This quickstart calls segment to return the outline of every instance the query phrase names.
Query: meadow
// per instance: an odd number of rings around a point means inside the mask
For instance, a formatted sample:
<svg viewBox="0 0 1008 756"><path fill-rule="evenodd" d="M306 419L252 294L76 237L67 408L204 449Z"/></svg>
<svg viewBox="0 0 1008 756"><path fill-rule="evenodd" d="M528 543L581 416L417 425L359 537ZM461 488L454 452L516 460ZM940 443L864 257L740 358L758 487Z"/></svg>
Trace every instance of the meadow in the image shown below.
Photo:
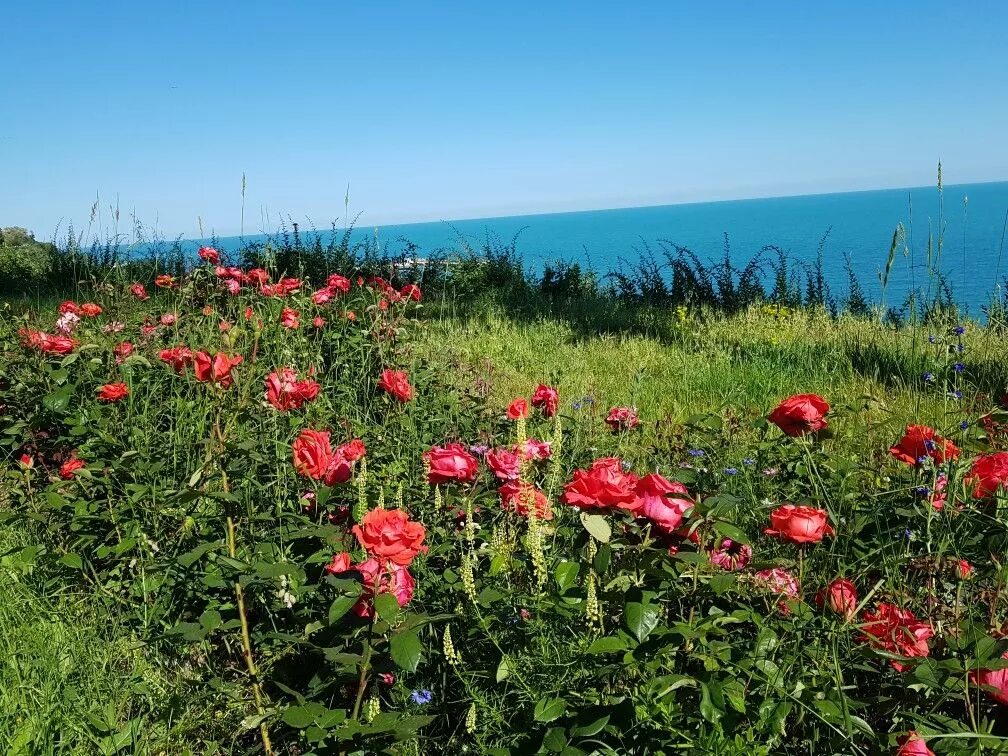
<svg viewBox="0 0 1008 756"><path fill-rule="evenodd" d="M445 262L383 259L368 250L287 239L270 248L118 260L113 249L59 250L46 285L7 299L0 324L0 441L4 455L0 518L0 741L10 753L484 753L501 754L1008 753L1008 450L1004 330L994 307L984 324L960 317L941 294L889 311L838 298L780 269L763 280L742 269L678 268L668 280L641 269L607 289L592 273L562 265L530 278L510 249L490 250Z"/></svg>

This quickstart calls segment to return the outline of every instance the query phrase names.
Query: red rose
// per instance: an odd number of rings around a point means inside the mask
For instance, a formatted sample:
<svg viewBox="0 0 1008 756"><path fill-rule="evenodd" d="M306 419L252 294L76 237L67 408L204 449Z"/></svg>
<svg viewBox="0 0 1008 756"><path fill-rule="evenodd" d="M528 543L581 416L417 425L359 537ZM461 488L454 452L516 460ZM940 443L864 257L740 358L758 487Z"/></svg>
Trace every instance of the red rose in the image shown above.
<svg viewBox="0 0 1008 756"><path fill-rule="evenodd" d="M113 352L115 356L115 360L117 364L120 364L134 352L134 345L130 342L126 341L118 344L114 347Z"/></svg>
<svg viewBox="0 0 1008 756"><path fill-rule="evenodd" d="M614 458L602 458L595 460L589 470L580 469L574 472L573 479L564 487L563 502L581 508L620 508L633 511L642 506L634 489L638 481L635 475L623 471L621 460Z"/></svg>
<svg viewBox="0 0 1008 756"><path fill-rule="evenodd" d="M61 303L57 311L62 315L67 313L79 316L81 314L79 306L75 302L67 300Z"/></svg>
<svg viewBox="0 0 1008 756"><path fill-rule="evenodd" d="M498 479L502 481L511 481L519 478L522 459L520 455L510 450L503 448L497 448L488 451L485 456L485 460Z"/></svg>
<svg viewBox="0 0 1008 756"><path fill-rule="evenodd" d="M890 448L890 453L897 459L911 465L918 465L922 459L930 458L938 465L950 459L955 459L959 457L960 451L953 442L937 435L933 428L925 425L908 425L904 435L897 444Z"/></svg>
<svg viewBox="0 0 1008 756"><path fill-rule="evenodd" d="M771 527L764 530L765 534L775 536L797 544L814 543L821 541L824 536L831 536L835 534L833 529L828 523L828 514L826 510L820 509L814 507L785 504L774 509L771 513Z"/></svg>
<svg viewBox="0 0 1008 756"><path fill-rule="evenodd" d="M929 749L925 740L912 729L905 735L897 739L897 743L899 747L894 756L935 756L934 752Z"/></svg>
<svg viewBox="0 0 1008 756"><path fill-rule="evenodd" d="M340 574L348 571L351 567L351 558L349 553L345 551L333 556L330 562L324 568L325 572L332 574Z"/></svg>
<svg viewBox="0 0 1008 756"><path fill-rule="evenodd" d="M973 487L973 497L979 499L992 498L1003 486L1008 485L1008 452L995 452L977 457L972 464L969 473L963 480Z"/></svg>
<svg viewBox="0 0 1008 756"><path fill-rule="evenodd" d="M149 296L143 284L136 282L129 287L129 291L133 294L133 296L140 300L145 300L149 298Z"/></svg>
<svg viewBox="0 0 1008 756"><path fill-rule="evenodd" d="M338 274L331 274L327 279L326 287L335 295L349 293L351 286L350 280Z"/></svg>
<svg viewBox="0 0 1008 756"><path fill-rule="evenodd" d="M320 316L315 316L312 321L313 327L317 329L323 329L326 323L326 320Z"/></svg>
<svg viewBox="0 0 1008 756"><path fill-rule="evenodd" d="M398 565L407 566L417 554L427 550L423 543L426 533L424 526L420 522L411 521L406 513L399 509L387 510L378 508L370 511L364 516L360 524L353 526L352 531L360 544L369 555L382 561L389 560Z"/></svg>
<svg viewBox="0 0 1008 756"><path fill-rule="evenodd" d="M129 393L127 385L121 382L116 383L112 383L101 386L98 391L98 400L105 402L116 402L126 397Z"/></svg>
<svg viewBox="0 0 1008 756"><path fill-rule="evenodd" d="M637 500L634 510L648 518L656 529L670 536L680 525L685 515L695 504L689 499L687 487L677 481L670 481L659 474L653 473L641 478L637 483L635 489Z"/></svg>
<svg viewBox="0 0 1008 756"><path fill-rule="evenodd" d="M780 403L768 417L769 421L778 426L786 435L794 437L811 432L818 432L827 426L825 416L829 409L829 404L821 397L815 394L802 394L789 397Z"/></svg>
<svg viewBox="0 0 1008 756"><path fill-rule="evenodd" d="M315 305L321 306L327 304L333 296L333 294L331 290L327 288L323 288L313 292L311 297L312 301Z"/></svg>
<svg viewBox="0 0 1008 756"><path fill-rule="evenodd" d="M64 480L69 480L73 478L76 471L85 467L85 462L79 459L75 456L72 456L64 462L60 468L59 473L60 478Z"/></svg>
<svg viewBox="0 0 1008 756"><path fill-rule="evenodd" d="M974 670L969 673L970 682L978 686L982 686L987 694L1001 705L1008 706L1008 668L993 670ZM1000 658L1008 660L1008 651Z"/></svg>
<svg viewBox="0 0 1008 756"><path fill-rule="evenodd" d="M293 458L295 470L300 474L314 480L319 480L324 477L333 459L333 453L330 443L330 433L326 431L320 431L309 429L303 429L292 445Z"/></svg>
<svg viewBox="0 0 1008 756"><path fill-rule="evenodd" d="M415 582L405 566L371 558L352 567L361 574L364 590L353 610L358 616L368 618L374 615L373 599L377 594L388 593L394 595L400 607L405 606L412 598L415 588Z"/></svg>
<svg viewBox="0 0 1008 756"><path fill-rule="evenodd" d="M530 505L535 506L536 516L542 520L550 520L554 517L545 494L530 483L523 483L516 480L512 480L503 484L499 489L501 499L502 509L514 512L525 517L529 515Z"/></svg>
<svg viewBox="0 0 1008 756"><path fill-rule="evenodd" d="M442 447L434 447L423 455L428 468L428 481L431 485L453 482L471 482L478 471L478 462L461 443L452 443Z"/></svg>
<svg viewBox="0 0 1008 756"><path fill-rule="evenodd" d="M365 456L366 452L366 448L364 442L359 439L354 439L340 447L339 451L350 463L355 462Z"/></svg>
<svg viewBox="0 0 1008 756"><path fill-rule="evenodd" d="M634 429L639 425L639 419L635 410L629 407L615 407L610 410L605 422L611 428L614 433Z"/></svg>
<svg viewBox="0 0 1008 756"><path fill-rule="evenodd" d="M890 603L882 602L874 612L865 612L863 619L861 640L889 653L912 658L929 656L928 640L933 636L934 632L930 624L919 620L911 611L901 609ZM891 661L893 668L901 672L907 667L903 662Z"/></svg>
<svg viewBox="0 0 1008 756"><path fill-rule="evenodd" d="M815 595L815 603L821 609L827 607L836 614L843 616L849 620L854 616L858 602L858 596L856 588L850 580L844 579L836 579Z"/></svg>
<svg viewBox="0 0 1008 756"><path fill-rule="evenodd" d="M204 246L199 248L198 253L199 257L206 262L214 265L218 265L220 261L220 256L218 251L212 247Z"/></svg>
<svg viewBox="0 0 1008 756"><path fill-rule="evenodd" d="M284 367L278 372L271 372L265 379L266 394L265 395L268 402L277 409L283 412L299 408L307 401L313 400L318 394L320 390L319 384L312 380L298 380L296 372L291 368Z"/></svg>
<svg viewBox="0 0 1008 756"><path fill-rule="evenodd" d="M89 302L80 306L79 311L81 315L91 318L95 317L101 314L103 310L101 306L95 303Z"/></svg>
<svg viewBox="0 0 1008 756"><path fill-rule="evenodd" d="M250 270L245 275L245 280L252 285L259 286L265 285L269 280L269 275L263 268L255 268Z"/></svg>
<svg viewBox="0 0 1008 756"><path fill-rule="evenodd" d="M529 459L535 461L539 461L550 458L552 451L550 442L530 438L525 441L524 448L520 450L517 444L514 448L515 453L521 452Z"/></svg>
<svg viewBox="0 0 1008 756"><path fill-rule="evenodd" d="M280 322L283 328L294 329L298 328L300 324L299 317L300 313L298 311L285 307L282 310Z"/></svg>
<svg viewBox="0 0 1008 756"><path fill-rule="evenodd" d="M378 387L394 398L403 403L408 402L414 397L414 389L410 384L408 374L404 371L398 371L390 369L386 369L382 371L378 385Z"/></svg>
<svg viewBox="0 0 1008 756"><path fill-rule="evenodd" d="M162 274L155 277L155 285L159 288L173 288L177 285L174 276L166 274Z"/></svg>
<svg viewBox="0 0 1008 756"><path fill-rule="evenodd" d="M415 302L422 302L422 292L419 286L415 284L407 284L401 288L399 292L402 297L409 299Z"/></svg>
<svg viewBox="0 0 1008 756"><path fill-rule="evenodd" d="M159 358L164 362L172 366L175 371L180 374L189 366L193 364L193 354L189 348L183 345L179 345L168 349L164 349L160 351Z"/></svg>
<svg viewBox="0 0 1008 756"><path fill-rule="evenodd" d="M532 395L532 405L541 409L545 417L550 417L554 416L558 408L559 399L558 392L555 388L541 384L539 384Z"/></svg>
<svg viewBox="0 0 1008 756"><path fill-rule="evenodd" d="M218 384L223 388L228 388L233 382L232 369L243 362L243 358L240 354L231 357L220 351L213 357L203 351L198 351L193 356L193 362L195 369L195 375L198 381Z"/></svg>
<svg viewBox="0 0 1008 756"><path fill-rule="evenodd" d="M527 401L524 398L520 397L514 399L507 408L506 413L509 419L514 420L522 418L527 418L529 413Z"/></svg>

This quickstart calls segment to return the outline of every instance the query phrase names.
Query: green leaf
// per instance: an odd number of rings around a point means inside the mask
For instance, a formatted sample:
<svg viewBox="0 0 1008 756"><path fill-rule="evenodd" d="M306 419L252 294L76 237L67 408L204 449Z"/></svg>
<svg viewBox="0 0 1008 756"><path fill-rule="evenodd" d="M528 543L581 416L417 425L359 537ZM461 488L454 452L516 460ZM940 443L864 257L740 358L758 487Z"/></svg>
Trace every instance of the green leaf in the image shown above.
<svg viewBox="0 0 1008 756"><path fill-rule="evenodd" d="M720 520L713 523L713 529L720 535L731 540L736 543L743 544L748 544L752 542L744 531L732 523Z"/></svg>
<svg viewBox="0 0 1008 756"><path fill-rule="evenodd" d="M358 599L354 596L340 596L335 599L330 607L328 615L328 622L330 625L334 624L339 620L356 604Z"/></svg>
<svg viewBox="0 0 1008 756"><path fill-rule="evenodd" d="M390 623L396 618L399 613L400 609L399 603L394 594L390 593L382 593L377 596L374 601L375 610L380 618Z"/></svg>
<svg viewBox="0 0 1008 756"><path fill-rule="evenodd" d="M626 643L623 638L612 636L596 639L588 648L588 653L593 654L601 654L621 652L627 649Z"/></svg>
<svg viewBox="0 0 1008 756"><path fill-rule="evenodd" d="M73 390L73 386L64 386L58 390L44 397L42 401L44 408L50 412L61 413L65 411L69 405Z"/></svg>
<svg viewBox="0 0 1008 756"><path fill-rule="evenodd" d="M551 722L563 715L566 709L566 701L562 698L556 698L542 697L536 704L534 710L534 720L542 722Z"/></svg>
<svg viewBox="0 0 1008 756"><path fill-rule="evenodd" d="M605 715L595 720L581 725L577 725L570 728L570 735L580 737L590 737L597 734L609 723L610 715Z"/></svg>
<svg viewBox="0 0 1008 756"><path fill-rule="evenodd" d="M577 577L580 566L577 562L563 562L557 566L555 573L556 580L561 592L565 591L573 585Z"/></svg>
<svg viewBox="0 0 1008 756"><path fill-rule="evenodd" d="M68 553L63 555L59 561L63 564L73 569L82 569L82 560L79 555L72 553Z"/></svg>
<svg viewBox="0 0 1008 756"><path fill-rule="evenodd" d="M659 610L657 606L638 602L631 602L626 605L624 619L627 627L637 640L642 642L658 624L659 618Z"/></svg>
<svg viewBox="0 0 1008 756"><path fill-rule="evenodd" d="M511 669L509 660L507 656L504 656L498 665L496 673L496 681L499 683L506 679L510 674Z"/></svg>
<svg viewBox="0 0 1008 756"><path fill-rule="evenodd" d="M582 511L580 514L580 520L585 529L597 540L603 543L608 543L611 536L611 528L608 522L603 516L595 514L590 514Z"/></svg>
<svg viewBox="0 0 1008 756"><path fill-rule="evenodd" d="M288 726L298 729L303 729L314 722L316 718L325 713L326 708L320 704L312 702L308 702L303 705L290 707L285 710L281 718Z"/></svg>
<svg viewBox="0 0 1008 756"><path fill-rule="evenodd" d="M390 650L391 656L396 665L405 670L411 672L415 671L419 662L422 650L422 645L415 631L410 630L397 633L391 637Z"/></svg>
<svg viewBox="0 0 1008 756"><path fill-rule="evenodd" d="M555 727L549 729L543 739L543 747L554 753L559 753L569 744L563 727Z"/></svg>

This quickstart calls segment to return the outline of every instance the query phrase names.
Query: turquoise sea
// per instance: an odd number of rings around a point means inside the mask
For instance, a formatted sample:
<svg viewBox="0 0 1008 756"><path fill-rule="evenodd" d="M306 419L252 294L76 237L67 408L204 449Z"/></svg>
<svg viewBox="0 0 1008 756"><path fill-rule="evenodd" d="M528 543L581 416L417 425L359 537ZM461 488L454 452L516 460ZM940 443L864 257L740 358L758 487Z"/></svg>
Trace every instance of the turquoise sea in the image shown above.
<svg viewBox="0 0 1008 756"><path fill-rule="evenodd" d="M945 186L940 209L938 188L926 187L545 214L384 226L354 229L354 239L375 238L390 253L401 251L408 241L418 246L418 256L460 247L462 239L476 249L489 237L507 243L518 233L517 250L530 268L536 269L553 260L578 261L603 274L637 258L646 243L656 250L659 239L689 248L704 258L721 258L727 233L733 261L742 265L767 244L780 246L795 260L812 262L825 235L824 270L834 293L844 296L848 288L843 256L848 253L866 295L877 301L881 294L879 271L885 266L894 230L900 222L906 229L906 249L901 248L891 272L886 301L899 306L912 286L927 285L927 255L929 234L936 252L939 234L943 234L941 265L956 301L977 315L992 293L1005 289L1008 261L1003 255L1008 214L1008 182ZM217 240L224 249L237 249L243 240L233 237ZM265 240L266 236L245 236L245 241Z"/></svg>

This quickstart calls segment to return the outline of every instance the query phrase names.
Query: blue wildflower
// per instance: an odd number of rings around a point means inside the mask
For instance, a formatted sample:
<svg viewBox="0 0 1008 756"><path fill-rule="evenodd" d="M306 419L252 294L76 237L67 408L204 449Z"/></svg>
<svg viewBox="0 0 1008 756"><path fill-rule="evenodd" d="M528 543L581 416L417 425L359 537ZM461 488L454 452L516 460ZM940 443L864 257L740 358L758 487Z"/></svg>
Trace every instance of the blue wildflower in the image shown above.
<svg viewBox="0 0 1008 756"><path fill-rule="evenodd" d="M961 430L967 430L969 427L969 422L964 420L960 422L959 426Z"/></svg>
<svg viewBox="0 0 1008 756"><path fill-rule="evenodd" d="M573 404L573 409L575 410L579 410L583 407L581 402L577 402Z"/></svg>
<svg viewBox="0 0 1008 756"><path fill-rule="evenodd" d="M964 335L965 329L963 326L959 326L955 328L955 334L958 336Z"/></svg>
<svg viewBox="0 0 1008 756"><path fill-rule="evenodd" d="M730 476L736 475L739 473L738 469L734 467L729 467L724 469L724 473L727 475L732 475Z"/></svg>
<svg viewBox="0 0 1008 756"><path fill-rule="evenodd" d="M929 372L923 373L923 379L925 383L933 383L935 379L934 374Z"/></svg>
<svg viewBox="0 0 1008 756"><path fill-rule="evenodd" d="M705 456L704 450L700 449L688 449L688 454L693 457L701 457Z"/></svg>
<svg viewBox="0 0 1008 756"><path fill-rule="evenodd" d="M928 337L929 343L933 344L936 343L937 339L933 334Z"/></svg>
<svg viewBox="0 0 1008 756"><path fill-rule="evenodd" d="M753 458L746 458L742 460L743 464L743 465L750 466L752 466L756 464L756 460Z"/></svg>
<svg viewBox="0 0 1008 756"><path fill-rule="evenodd" d="M425 705L431 702L432 698L432 691L425 689L421 690L413 690L411 694L411 698L413 702L419 705Z"/></svg>
<svg viewBox="0 0 1008 756"><path fill-rule="evenodd" d="M936 444L934 440L930 439L924 439L924 446L928 451L932 451L936 448Z"/></svg>
<svg viewBox="0 0 1008 756"><path fill-rule="evenodd" d="M961 362L956 362L953 366L953 370L957 373L962 373L965 369L965 365Z"/></svg>

